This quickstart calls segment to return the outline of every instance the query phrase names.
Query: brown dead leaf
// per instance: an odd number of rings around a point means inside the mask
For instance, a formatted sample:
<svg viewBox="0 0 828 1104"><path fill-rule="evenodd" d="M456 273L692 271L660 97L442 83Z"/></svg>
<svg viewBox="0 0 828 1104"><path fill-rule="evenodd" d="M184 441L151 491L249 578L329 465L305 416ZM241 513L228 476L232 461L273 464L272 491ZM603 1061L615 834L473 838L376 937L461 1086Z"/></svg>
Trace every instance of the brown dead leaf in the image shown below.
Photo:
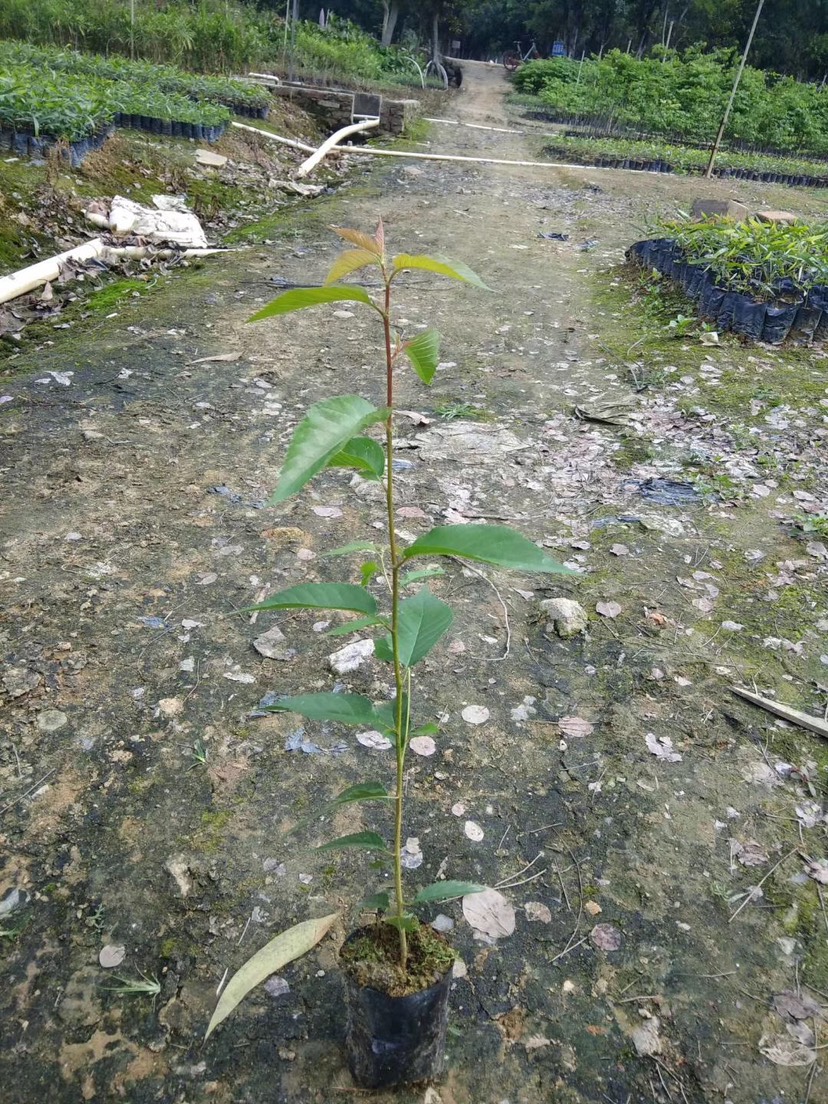
<svg viewBox="0 0 828 1104"><path fill-rule="evenodd" d="M622 608L619 603L612 601L601 601L596 604L595 608L597 613L602 616L610 619L614 619L622 612Z"/></svg>
<svg viewBox="0 0 828 1104"><path fill-rule="evenodd" d="M589 736L594 730L594 725L590 722L582 718L575 716L562 717L557 723L561 733L572 738L583 738Z"/></svg>

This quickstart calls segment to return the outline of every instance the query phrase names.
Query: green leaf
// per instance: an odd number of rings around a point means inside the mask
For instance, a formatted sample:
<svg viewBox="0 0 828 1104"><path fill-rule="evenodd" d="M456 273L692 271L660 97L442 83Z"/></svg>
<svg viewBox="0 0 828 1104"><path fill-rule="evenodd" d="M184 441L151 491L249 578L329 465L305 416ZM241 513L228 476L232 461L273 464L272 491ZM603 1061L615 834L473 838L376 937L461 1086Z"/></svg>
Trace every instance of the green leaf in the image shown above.
<svg viewBox="0 0 828 1104"><path fill-rule="evenodd" d="M375 641L374 656L384 662L393 663L393 653L390 635Z"/></svg>
<svg viewBox="0 0 828 1104"><path fill-rule="evenodd" d="M348 555L353 553L366 551L371 552L376 551L376 547L373 543L365 541L357 541L341 546L322 554L322 558L329 558Z"/></svg>
<svg viewBox="0 0 828 1104"><path fill-rule="evenodd" d="M330 810L347 804L359 802L381 800L390 800L389 795L386 789L382 784L375 782L365 782L348 787L329 803L327 807Z"/></svg>
<svg viewBox="0 0 828 1104"><path fill-rule="evenodd" d="M379 625L387 628L388 624L384 619L376 617L366 617L353 620L326 631L324 635L330 637L339 637L360 631L364 628Z"/></svg>
<svg viewBox="0 0 828 1104"><path fill-rule="evenodd" d="M312 406L305 417L294 432L276 490L269 501L270 505L278 504L297 492L333 458L356 435L362 430L386 417L387 411L379 410L360 397L351 395L324 400Z"/></svg>
<svg viewBox="0 0 828 1104"><path fill-rule="evenodd" d="M387 912L390 907L390 901L388 892L379 892L359 902L358 909L361 911L374 911Z"/></svg>
<svg viewBox="0 0 828 1104"><path fill-rule="evenodd" d="M330 285L335 283L350 274L369 266L378 264L379 259L375 251L361 248L348 250L339 255L326 278L325 284Z"/></svg>
<svg viewBox="0 0 828 1104"><path fill-rule="evenodd" d="M443 902L459 898L468 894L483 892L487 887L478 884L455 881L446 881L432 884L420 890L414 899L413 904L419 904Z"/></svg>
<svg viewBox="0 0 828 1104"><path fill-rule="evenodd" d="M419 726L411 732L411 737L424 735L433 736L437 735L441 732L439 725L432 723L426 723L426 724Z"/></svg>
<svg viewBox="0 0 828 1104"><path fill-rule="evenodd" d="M341 285L336 287L300 288L284 292L265 307L252 316L248 321L255 322L319 305L340 301L353 301L375 306L364 288L357 286Z"/></svg>
<svg viewBox="0 0 828 1104"><path fill-rule="evenodd" d="M364 725L376 727L382 720L369 699L357 694L337 694L330 692L287 697L270 706L264 707L263 712L294 712L311 720L327 720L350 725Z"/></svg>
<svg viewBox="0 0 828 1104"><path fill-rule="evenodd" d="M361 575L361 585L366 588L380 569L379 564L373 561L369 561L361 565L360 573Z"/></svg>
<svg viewBox="0 0 828 1104"><path fill-rule="evenodd" d="M378 833L371 831L364 831L339 837L320 846L315 850L324 852L352 848L387 851L386 843Z"/></svg>
<svg viewBox="0 0 828 1104"><path fill-rule="evenodd" d="M462 263L454 262L442 257L432 257L420 255L399 254L392 259L396 271L415 269L427 271L456 280L469 283L483 290L492 290L472 270Z"/></svg>
<svg viewBox="0 0 828 1104"><path fill-rule="evenodd" d="M365 478L381 480L385 469L385 452L379 443L367 437L356 437L345 445L343 449L330 459L327 466L331 468L352 468L358 470Z"/></svg>
<svg viewBox="0 0 828 1104"><path fill-rule="evenodd" d="M409 559L415 556L448 555L498 566L515 571L569 574L579 574L559 563L521 534L505 526L480 524L439 526L419 538L403 552L403 559Z"/></svg>
<svg viewBox="0 0 828 1104"><path fill-rule="evenodd" d="M375 726L393 737L396 732L396 700L388 702L383 702L375 707ZM404 694L402 699L403 707L402 715L404 724L408 712L409 704L407 695Z"/></svg>
<svg viewBox="0 0 828 1104"><path fill-rule="evenodd" d="M416 373L425 384L430 384L436 372L439 360L440 348L440 335L438 331L432 328L423 332L402 347Z"/></svg>
<svg viewBox="0 0 828 1104"><path fill-rule="evenodd" d="M406 587L418 581L441 576L445 576L446 572L441 568L428 568L411 571L400 577L400 586Z"/></svg>
<svg viewBox="0 0 828 1104"><path fill-rule="evenodd" d="M419 921L413 914L405 914L401 917L393 916L388 916L384 917L384 921L399 930L410 932L415 931L420 926Z"/></svg>
<svg viewBox="0 0 828 1104"><path fill-rule="evenodd" d="M398 615L398 629L399 657L402 664L407 667L412 667L427 655L449 628L453 620L453 612L449 606L431 594L428 587L423 587L415 596L400 603Z"/></svg>
<svg viewBox="0 0 828 1104"><path fill-rule="evenodd" d="M377 602L363 587L354 584L310 583L296 586L277 593L263 602L245 609L264 611L280 609L332 609L373 614L377 613Z"/></svg>
<svg viewBox="0 0 828 1104"><path fill-rule="evenodd" d="M254 987L287 964L305 954L321 941L340 915L337 913L300 923L279 934L251 957L232 977L222 992L205 1034L205 1042L215 1028L225 1019Z"/></svg>

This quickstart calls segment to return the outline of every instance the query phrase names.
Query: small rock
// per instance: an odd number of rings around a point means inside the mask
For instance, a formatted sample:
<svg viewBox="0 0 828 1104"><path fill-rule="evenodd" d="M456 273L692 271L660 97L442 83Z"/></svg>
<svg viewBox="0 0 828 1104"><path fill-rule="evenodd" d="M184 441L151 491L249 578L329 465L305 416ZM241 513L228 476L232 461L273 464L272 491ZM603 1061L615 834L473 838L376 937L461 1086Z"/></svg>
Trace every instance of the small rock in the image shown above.
<svg viewBox="0 0 828 1104"><path fill-rule="evenodd" d="M158 705L158 711L165 716L173 717L178 715L183 711L184 704L181 698L173 697L159 700Z"/></svg>
<svg viewBox="0 0 828 1104"><path fill-rule="evenodd" d="M296 652L287 645L285 636L278 627L274 626L266 632L262 634L253 641L253 646L257 652L266 658L283 661L290 660Z"/></svg>
<svg viewBox="0 0 828 1104"><path fill-rule="evenodd" d="M37 726L42 732L49 733L56 732L67 724L68 719L65 713L57 710L46 710L38 714L37 719Z"/></svg>
<svg viewBox="0 0 828 1104"><path fill-rule="evenodd" d="M466 837L475 842L479 842L483 840L484 836L484 831L478 823L470 820L465 821L464 832Z"/></svg>
<svg viewBox="0 0 828 1104"><path fill-rule="evenodd" d="M756 212L756 217L760 222L780 224L781 225L792 225L798 222L798 216L791 212L779 210L770 210Z"/></svg>
<svg viewBox="0 0 828 1104"><path fill-rule="evenodd" d="M661 1053L662 1047L662 1042L659 1036L659 1021L658 1017L653 1016L632 1031L632 1038L637 1054L642 1057L648 1057Z"/></svg>
<svg viewBox="0 0 828 1104"><path fill-rule="evenodd" d="M328 662L332 671L338 674L347 674L357 669L374 654L374 641L370 639L356 641L347 645L328 656Z"/></svg>
<svg viewBox="0 0 828 1104"><path fill-rule="evenodd" d="M7 693L11 699L19 697L35 689L43 679L40 674L22 667L10 667L5 670L2 681Z"/></svg>
<svg viewBox="0 0 828 1104"><path fill-rule="evenodd" d="M199 148L195 153L195 158L196 164L201 166L219 168L225 166L228 162L228 158L212 151Z"/></svg>
<svg viewBox="0 0 828 1104"><path fill-rule="evenodd" d="M438 914L432 922L431 927L436 931L442 933L446 933L452 930L455 925L453 919L443 914Z"/></svg>
<svg viewBox="0 0 828 1104"><path fill-rule="evenodd" d="M267 981L264 986L265 991L273 998L277 998L285 995L290 992L290 987L287 981L282 977L274 976Z"/></svg>
<svg viewBox="0 0 828 1104"><path fill-rule="evenodd" d="M540 602L541 608L547 613L558 635L565 639L573 637L586 629L588 622L588 616L586 610L576 601L564 598L555 598Z"/></svg>
<svg viewBox="0 0 828 1104"><path fill-rule="evenodd" d="M9 915L28 901L28 895L16 888L12 888L0 902L0 918L4 918Z"/></svg>
<svg viewBox="0 0 828 1104"><path fill-rule="evenodd" d="M596 901L589 900L584 903L584 911L593 917L601 914L602 910L601 906Z"/></svg>

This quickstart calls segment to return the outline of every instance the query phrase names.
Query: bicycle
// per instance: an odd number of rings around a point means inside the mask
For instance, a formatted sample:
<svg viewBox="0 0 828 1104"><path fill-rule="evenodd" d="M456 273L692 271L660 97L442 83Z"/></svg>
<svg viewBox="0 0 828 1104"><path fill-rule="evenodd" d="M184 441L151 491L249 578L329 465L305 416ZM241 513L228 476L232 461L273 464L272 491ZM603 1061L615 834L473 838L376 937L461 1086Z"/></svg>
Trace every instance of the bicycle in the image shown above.
<svg viewBox="0 0 828 1104"><path fill-rule="evenodd" d="M503 59L503 65L508 72L514 72L524 63L530 59L536 59L541 57L534 40L525 53L521 52L520 41L516 42L517 51L505 51Z"/></svg>

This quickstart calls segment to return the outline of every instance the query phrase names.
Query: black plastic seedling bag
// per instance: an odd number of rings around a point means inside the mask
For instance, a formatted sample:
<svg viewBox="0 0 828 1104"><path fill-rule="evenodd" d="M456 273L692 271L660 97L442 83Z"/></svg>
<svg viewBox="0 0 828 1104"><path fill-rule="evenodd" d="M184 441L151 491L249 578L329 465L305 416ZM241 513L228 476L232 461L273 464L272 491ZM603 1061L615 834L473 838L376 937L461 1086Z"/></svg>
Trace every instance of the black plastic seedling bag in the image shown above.
<svg viewBox="0 0 828 1104"><path fill-rule="evenodd" d="M774 307L769 305L765 309L765 316L761 339L765 342L771 344L781 344L786 338L793 324L799 309L798 304Z"/></svg>
<svg viewBox="0 0 828 1104"><path fill-rule="evenodd" d="M750 296L734 293L734 300L733 319L730 327L735 331L757 340L761 340L765 321L766 305L755 301Z"/></svg>
<svg viewBox="0 0 828 1104"><path fill-rule="evenodd" d="M823 314L823 310L804 303L799 308L789 333L789 339L801 344L810 344L813 340Z"/></svg>

